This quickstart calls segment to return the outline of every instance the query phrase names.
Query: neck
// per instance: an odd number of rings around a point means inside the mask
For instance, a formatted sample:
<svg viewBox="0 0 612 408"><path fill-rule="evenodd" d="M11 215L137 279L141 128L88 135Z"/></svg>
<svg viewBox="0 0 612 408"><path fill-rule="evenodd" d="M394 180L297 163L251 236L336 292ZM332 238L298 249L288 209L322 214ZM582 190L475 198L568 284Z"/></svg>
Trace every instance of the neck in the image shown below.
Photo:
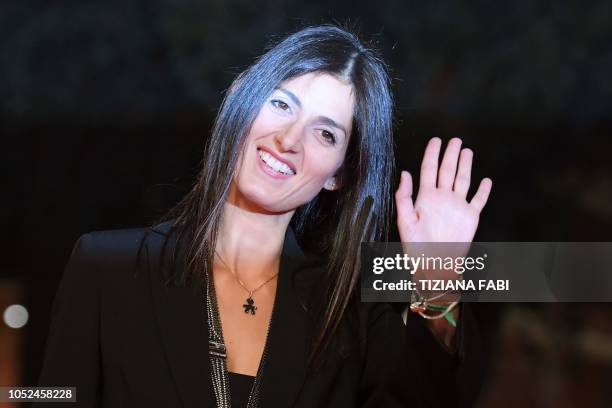
<svg viewBox="0 0 612 408"><path fill-rule="evenodd" d="M228 201L225 205L221 221L219 233L216 245L216 251L225 267L230 269L232 273L238 274L241 280L246 283L256 283L276 272L278 267L284 239L293 211L282 214L266 214L242 208Z"/></svg>

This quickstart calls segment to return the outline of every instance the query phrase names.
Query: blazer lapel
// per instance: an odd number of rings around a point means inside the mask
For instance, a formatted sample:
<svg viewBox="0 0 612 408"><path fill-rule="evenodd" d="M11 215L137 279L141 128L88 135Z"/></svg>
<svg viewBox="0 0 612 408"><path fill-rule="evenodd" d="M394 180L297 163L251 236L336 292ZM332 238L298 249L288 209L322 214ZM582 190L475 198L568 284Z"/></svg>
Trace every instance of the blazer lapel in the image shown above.
<svg viewBox="0 0 612 408"><path fill-rule="evenodd" d="M293 230L289 227L286 234L279 266L279 276L271 326L267 341L267 354L263 369L263 375L260 398L260 407L286 407L293 406L299 395L306 378L310 336L306 312L300 300L305 299L316 275L317 259L307 257L300 248L296 240Z"/></svg>
<svg viewBox="0 0 612 408"><path fill-rule="evenodd" d="M195 294L192 288L167 287L163 284L162 270L168 262L160 266L160 255L166 236L153 232L145 245L149 264L149 272L154 308L157 317L161 339L171 371L176 383L183 406L188 407L201 407L208 406L212 396L208 357L208 334L204 293L203 288L199 288ZM175 239L169 239L165 251L164 260L169 259L173 251L172 243ZM184 265L183 255L180 249L176 252L179 254L177 266L183 269ZM163 228L157 227L161 233Z"/></svg>

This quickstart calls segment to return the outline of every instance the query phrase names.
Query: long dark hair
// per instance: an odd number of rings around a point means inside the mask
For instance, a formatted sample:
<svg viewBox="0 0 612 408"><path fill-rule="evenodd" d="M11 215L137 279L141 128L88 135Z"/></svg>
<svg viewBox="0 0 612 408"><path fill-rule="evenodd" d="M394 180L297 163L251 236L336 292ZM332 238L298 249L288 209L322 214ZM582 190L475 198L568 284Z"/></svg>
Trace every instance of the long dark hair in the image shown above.
<svg viewBox="0 0 612 408"><path fill-rule="evenodd" d="M181 239L187 237L186 269L178 271L170 280L180 285L189 285L203 276L205 271L212 271L212 261L221 217L239 155L243 148L245 138L262 105L280 82L312 72L323 72L334 75L353 86L355 99L352 133L344 162L338 175L341 188L332 192L324 190L309 202L296 210L291 222L299 242L312 244L309 249L321 255L327 261L327 270L322 282L323 288L314 305L316 315L320 317L313 338L310 362L314 362L329 346L340 325L350 303L357 301L356 287L359 274L359 252L361 239L372 241L386 239L392 202L390 191L394 167L392 132L393 104L387 68L377 51L361 42L356 35L343 27L326 24L302 29L267 47L266 52L236 78L223 100L205 149L201 171L192 189L162 220L172 219ZM366 202L372 206L373 224L366 236L358 236L354 230L360 211ZM316 235L316 245L309 239Z"/></svg>

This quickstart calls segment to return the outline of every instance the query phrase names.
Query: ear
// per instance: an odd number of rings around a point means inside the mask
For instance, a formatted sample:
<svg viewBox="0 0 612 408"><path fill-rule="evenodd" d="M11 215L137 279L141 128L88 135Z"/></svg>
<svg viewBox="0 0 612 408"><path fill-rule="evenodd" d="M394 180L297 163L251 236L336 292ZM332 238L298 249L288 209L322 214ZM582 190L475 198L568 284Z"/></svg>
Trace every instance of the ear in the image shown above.
<svg viewBox="0 0 612 408"><path fill-rule="evenodd" d="M323 188L327 190L332 191L339 189L341 185L339 178L336 176L332 176L325 182Z"/></svg>

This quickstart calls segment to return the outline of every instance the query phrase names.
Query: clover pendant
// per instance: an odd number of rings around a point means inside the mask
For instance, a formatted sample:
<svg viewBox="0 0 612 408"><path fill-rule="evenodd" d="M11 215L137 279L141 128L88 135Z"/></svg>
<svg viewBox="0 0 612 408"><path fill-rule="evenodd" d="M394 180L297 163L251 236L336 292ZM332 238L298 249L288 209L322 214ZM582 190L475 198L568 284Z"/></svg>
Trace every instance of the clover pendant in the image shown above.
<svg viewBox="0 0 612 408"><path fill-rule="evenodd" d="M250 296L246 299L246 303L244 305L243 303L244 312L248 314L249 313L254 316L257 309L257 306L254 305L254 301L252 297Z"/></svg>

